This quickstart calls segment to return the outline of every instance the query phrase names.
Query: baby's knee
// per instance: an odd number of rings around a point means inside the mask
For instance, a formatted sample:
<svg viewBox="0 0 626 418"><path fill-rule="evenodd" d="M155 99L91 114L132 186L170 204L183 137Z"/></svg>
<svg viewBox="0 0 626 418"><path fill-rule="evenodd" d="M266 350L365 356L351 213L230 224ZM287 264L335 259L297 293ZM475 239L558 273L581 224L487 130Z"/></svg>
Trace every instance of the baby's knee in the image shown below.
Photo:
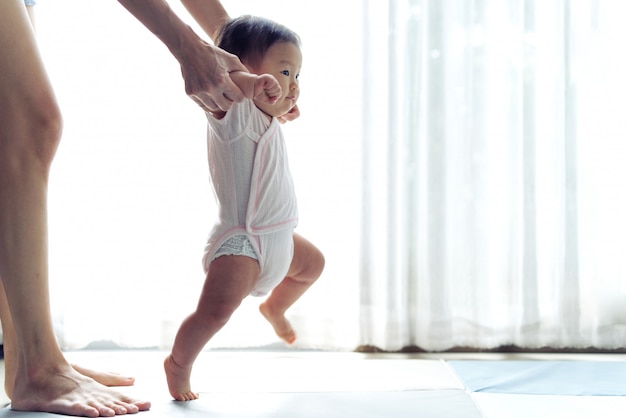
<svg viewBox="0 0 626 418"><path fill-rule="evenodd" d="M321 275L325 267L325 258L322 252L318 250L318 253L315 259L316 267L316 277L322 276Z"/></svg>
<svg viewBox="0 0 626 418"><path fill-rule="evenodd" d="M219 302L217 303L211 303L210 305L206 306L198 311L197 319L209 327L219 326L220 327L225 325L229 320L239 305L234 303Z"/></svg>
<svg viewBox="0 0 626 418"><path fill-rule="evenodd" d="M308 257L308 265L306 269L306 274L304 275L308 280L314 281L318 279L321 275L325 267L325 258L322 252L316 248Z"/></svg>

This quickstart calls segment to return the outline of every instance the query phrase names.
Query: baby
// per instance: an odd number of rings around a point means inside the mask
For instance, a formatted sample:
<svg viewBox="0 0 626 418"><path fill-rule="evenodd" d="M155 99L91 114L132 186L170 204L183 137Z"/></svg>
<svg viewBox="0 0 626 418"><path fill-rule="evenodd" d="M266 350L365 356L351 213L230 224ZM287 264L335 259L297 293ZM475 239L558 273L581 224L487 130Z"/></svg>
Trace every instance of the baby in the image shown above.
<svg viewBox="0 0 626 418"><path fill-rule="evenodd" d="M295 191L288 164L286 147L279 121L281 117L293 118L300 92L298 79L302 61L299 37L286 27L264 18L245 16L226 21L218 35L217 43L221 48L239 57L250 73L240 72L231 73L231 78L250 99L233 105L228 112L208 112L208 155L211 181L219 208L217 221L212 229L205 249L204 262L206 277L196 310L184 320L177 333L172 350L164 364L170 395L181 401L197 399L198 394L191 390L190 379L193 363L206 344L226 323L245 297L270 295L260 306L260 311L272 326L278 336L290 345L297 336L284 314L322 274L325 258L316 247L294 231L298 218Z"/></svg>

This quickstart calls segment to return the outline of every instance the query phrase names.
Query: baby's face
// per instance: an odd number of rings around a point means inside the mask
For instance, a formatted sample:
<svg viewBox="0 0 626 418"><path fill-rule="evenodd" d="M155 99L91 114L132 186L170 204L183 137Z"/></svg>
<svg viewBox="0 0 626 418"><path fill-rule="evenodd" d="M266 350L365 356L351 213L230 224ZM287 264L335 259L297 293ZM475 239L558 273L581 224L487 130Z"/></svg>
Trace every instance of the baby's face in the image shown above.
<svg viewBox="0 0 626 418"><path fill-rule="evenodd" d="M267 51L263 59L257 68L251 69L251 72L258 74L270 74L274 76L281 86L282 92L275 104L271 105L266 103L254 102L260 109L269 115L276 117L284 115L295 106L300 93L298 79L300 70L302 63L302 55L300 49L297 45L290 42L279 42L272 45Z"/></svg>

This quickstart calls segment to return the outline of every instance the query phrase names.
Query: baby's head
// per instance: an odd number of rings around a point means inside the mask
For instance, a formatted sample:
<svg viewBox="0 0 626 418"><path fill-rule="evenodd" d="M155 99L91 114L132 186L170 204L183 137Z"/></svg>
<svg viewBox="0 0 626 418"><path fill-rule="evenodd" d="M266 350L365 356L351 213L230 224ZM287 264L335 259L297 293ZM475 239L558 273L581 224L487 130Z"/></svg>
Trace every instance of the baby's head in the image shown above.
<svg viewBox="0 0 626 418"><path fill-rule="evenodd" d="M228 52L238 56L242 62L251 73L260 74L268 73L274 76L280 84L282 93L274 105L256 103L261 110L273 116L280 116L286 113L295 106L299 93L298 78L302 61L302 57L300 49L300 39L297 34L284 26L265 18L253 16L242 16L226 22L221 29L217 38L216 45Z"/></svg>

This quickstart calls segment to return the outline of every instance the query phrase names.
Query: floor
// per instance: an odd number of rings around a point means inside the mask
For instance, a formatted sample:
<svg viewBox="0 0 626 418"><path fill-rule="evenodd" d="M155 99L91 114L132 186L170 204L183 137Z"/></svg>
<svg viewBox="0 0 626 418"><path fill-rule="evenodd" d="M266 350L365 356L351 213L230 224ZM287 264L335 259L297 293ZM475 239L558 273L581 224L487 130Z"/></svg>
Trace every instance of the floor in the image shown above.
<svg viewBox="0 0 626 418"><path fill-rule="evenodd" d="M84 366L134 375L137 379L135 387L119 389L137 397L152 400L152 409L139 415L145 418L209 417L290 418L316 417L333 418L338 417L503 418L556 418L623 417L626 409L626 355L490 354L375 354L286 351L215 351L203 353L196 364L192 387L200 392L200 399L185 403L173 401L167 392L162 366L164 351L128 351L78 351L65 353L69 360ZM0 417L41 418L50 414L13 412L8 405L0 410Z"/></svg>

